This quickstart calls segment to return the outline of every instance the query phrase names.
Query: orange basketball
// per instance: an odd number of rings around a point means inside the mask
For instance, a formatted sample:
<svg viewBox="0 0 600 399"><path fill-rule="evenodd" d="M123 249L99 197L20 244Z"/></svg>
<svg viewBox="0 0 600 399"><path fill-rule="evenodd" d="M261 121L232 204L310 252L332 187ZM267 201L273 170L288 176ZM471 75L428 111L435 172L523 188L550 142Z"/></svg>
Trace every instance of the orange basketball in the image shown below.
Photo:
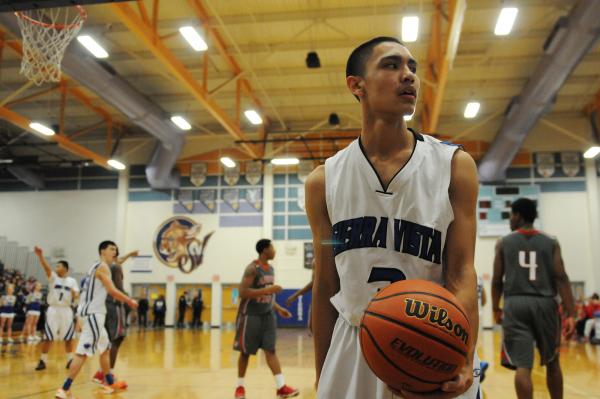
<svg viewBox="0 0 600 399"><path fill-rule="evenodd" d="M383 289L372 299L362 319L360 333L360 343L365 360L375 375L391 387L398 390L403 389L416 392L427 392L437 390L444 382L454 378L467 361L467 351L472 338L468 319L463 308L453 294L441 286L430 281L418 280L404 280L393 284Z"/></svg>

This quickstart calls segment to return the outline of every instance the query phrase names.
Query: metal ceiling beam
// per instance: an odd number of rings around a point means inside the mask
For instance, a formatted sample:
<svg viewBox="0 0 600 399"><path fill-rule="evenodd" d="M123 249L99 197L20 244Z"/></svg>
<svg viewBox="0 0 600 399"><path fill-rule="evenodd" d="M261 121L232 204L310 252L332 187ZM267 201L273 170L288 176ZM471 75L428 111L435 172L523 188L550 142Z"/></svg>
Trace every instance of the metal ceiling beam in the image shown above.
<svg viewBox="0 0 600 399"><path fill-rule="evenodd" d="M117 17L136 35L155 56L159 60L167 67L188 91L233 137L239 140L243 140L247 138L243 131L208 94L206 88L199 84L188 69L174 55L164 44L160 38L153 32L152 27L148 26L133 10L131 7L125 4L114 4L110 6ZM243 147L252 157L258 157L258 153L254 147L245 143Z"/></svg>
<svg viewBox="0 0 600 399"><path fill-rule="evenodd" d="M434 0L435 8L432 18L431 40L428 52L428 57L425 66L425 78L435 84L434 86L428 85L424 86L423 95L424 100L421 115L421 128L424 133L434 133L437 129L442 103L449 70L452 66L458 45L466 8L466 0L449 0L448 5L448 16L446 32L442 33L444 14L442 7L442 0Z"/></svg>
<svg viewBox="0 0 600 399"><path fill-rule="evenodd" d="M72 153L85 159L89 159L98 165L110 170L111 169L108 165L108 159L74 142L68 138L58 134L52 135L54 136L44 137L48 140L56 142L62 148ZM40 138L39 134L29 127L31 121L27 118L5 107L0 107L0 118L1 118L26 131L34 134Z"/></svg>

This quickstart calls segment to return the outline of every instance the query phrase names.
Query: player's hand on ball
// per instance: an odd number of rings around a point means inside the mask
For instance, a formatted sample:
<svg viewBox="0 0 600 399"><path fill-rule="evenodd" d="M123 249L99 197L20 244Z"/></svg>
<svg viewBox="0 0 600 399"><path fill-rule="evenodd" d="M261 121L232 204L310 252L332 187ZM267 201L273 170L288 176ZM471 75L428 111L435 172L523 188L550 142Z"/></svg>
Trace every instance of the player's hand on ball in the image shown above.
<svg viewBox="0 0 600 399"><path fill-rule="evenodd" d="M399 394L402 398L409 399L449 399L457 397L467 391L471 386L473 382L473 368L471 364L466 364L461 370L459 374L452 380L446 382L442 385L441 389L430 393L416 393L402 390ZM395 392L397 391L391 390Z"/></svg>
<svg viewBox="0 0 600 399"><path fill-rule="evenodd" d="M277 310L280 316L286 319L291 318L292 316L291 312L289 310L282 308Z"/></svg>

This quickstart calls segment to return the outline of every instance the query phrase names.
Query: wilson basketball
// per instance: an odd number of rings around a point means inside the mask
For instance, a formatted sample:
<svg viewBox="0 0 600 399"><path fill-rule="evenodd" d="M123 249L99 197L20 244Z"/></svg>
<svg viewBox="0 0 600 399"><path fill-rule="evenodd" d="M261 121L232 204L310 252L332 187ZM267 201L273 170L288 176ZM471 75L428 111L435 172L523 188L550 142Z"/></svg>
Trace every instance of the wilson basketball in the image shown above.
<svg viewBox="0 0 600 399"><path fill-rule="evenodd" d="M427 392L437 390L444 382L454 378L467 361L467 353L471 337L470 325L465 312L454 295L440 285L425 280L404 280L393 284L383 289L374 297L366 310L361 323L360 342L364 358L374 374L391 387L398 390L403 389L416 392Z"/></svg>

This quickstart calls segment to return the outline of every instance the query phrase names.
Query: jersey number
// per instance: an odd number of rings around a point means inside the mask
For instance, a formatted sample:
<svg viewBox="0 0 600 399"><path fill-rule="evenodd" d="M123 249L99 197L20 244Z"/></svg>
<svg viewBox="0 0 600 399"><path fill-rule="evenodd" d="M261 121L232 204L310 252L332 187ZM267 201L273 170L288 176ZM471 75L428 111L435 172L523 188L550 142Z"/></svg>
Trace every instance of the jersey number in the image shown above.
<svg viewBox="0 0 600 399"><path fill-rule="evenodd" d="M536 270L538 266L536 262L536 251L528 251L529 263L526 262L526 257L527 251L519 251L519 263L520 267L527 268L529 269L529 281L536 281Z"/></svg>
<svg viewBox="0 0 600 399"><path fill-rule="evenodd" d="M62 291L59 296L59 301L62 301L63 295Z"/></svg>
<svg viewBox="0 0 600 399"><path fill-rule="evenodd" d="M369 276L368 283L378 282L385 281L392 283L406 279L405 274L401 270L394 268L377 267L373 267Z"/></svg>

